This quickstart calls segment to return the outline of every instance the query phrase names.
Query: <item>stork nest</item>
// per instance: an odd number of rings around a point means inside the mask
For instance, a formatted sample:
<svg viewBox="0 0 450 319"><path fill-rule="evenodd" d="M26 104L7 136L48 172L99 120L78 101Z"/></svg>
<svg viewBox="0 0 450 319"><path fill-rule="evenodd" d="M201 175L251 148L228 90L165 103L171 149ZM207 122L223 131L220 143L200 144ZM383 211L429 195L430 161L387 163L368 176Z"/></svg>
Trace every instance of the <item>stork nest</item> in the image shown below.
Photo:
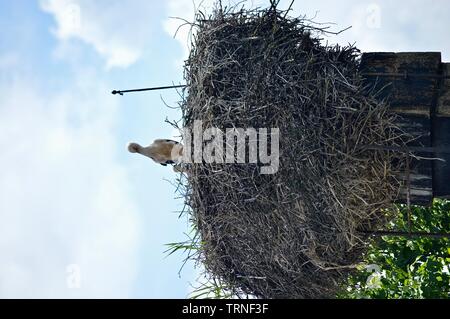
<svg viewBox="0 0 450 319"><path fill-rule="evenodd" d="M211 277L219 281L237 296L249 295L265 298L310 298L333 297L348 274L361 261L368 239L364 232L386 224L387 218L384 209L390 208L399 191L400 183L395 177L401 169L402 159L398 153L366 149L367 145L405 146L402 135L397 128L395 115L388 111L388 105L377 98L376 93L364 86L359 70L360 53L355 47L324 44L322 37L327 36L327 30L302 17L294 18L272 7L268 9L238 10L216 9L208 18L199 13L193 27L192 47L185 68L186 89L181 104L184 127L192 129L194 120L202 120L203 127L234 128L280 128L280 169L274 174L260 174L261 163L245 164L191 163L184 185L187 207L198 234L201 245L198 257Z"/></svg>

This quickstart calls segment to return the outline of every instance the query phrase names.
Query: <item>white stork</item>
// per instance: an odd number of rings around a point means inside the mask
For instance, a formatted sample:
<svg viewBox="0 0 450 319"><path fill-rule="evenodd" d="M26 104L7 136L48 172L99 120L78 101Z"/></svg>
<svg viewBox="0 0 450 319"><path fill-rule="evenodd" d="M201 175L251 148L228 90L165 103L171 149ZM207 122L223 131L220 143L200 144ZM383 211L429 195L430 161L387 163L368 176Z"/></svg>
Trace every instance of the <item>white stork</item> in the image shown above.
<svg viewBox="0 0 450 319"><path fill-rule="evenodd" d="M181 163L182 158L183 154L183 145L176 141L168 139L156 139L153 143L146 147L142 147L142 146L136 143L129 143L128 147L128 151L132 153L137 153L141 154L150 158L154 161L164 166L168 164L176 164Z"/></svg>

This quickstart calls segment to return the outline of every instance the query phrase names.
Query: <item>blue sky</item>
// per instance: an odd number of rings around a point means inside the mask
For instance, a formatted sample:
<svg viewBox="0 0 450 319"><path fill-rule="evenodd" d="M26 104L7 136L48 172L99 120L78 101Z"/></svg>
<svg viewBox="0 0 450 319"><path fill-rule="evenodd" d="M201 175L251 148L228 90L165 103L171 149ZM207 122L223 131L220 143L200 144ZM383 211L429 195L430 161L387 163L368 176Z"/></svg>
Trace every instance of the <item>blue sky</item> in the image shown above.
<svg viewBox="0 0 450 319"><path fill-rule="evenodd" d="M192 264L187 264L179 278L178 273L184 256L179 254L166 257L164 244L184 239L189 228L186 219L177 219L183 201L175 199L174 188L167 180L172 181L177 177L170 169L154 164L146 158L127 153L125 146L129 140L145 144L156 138L172 137L174 132L164 119L180 119L179 111L165 107L161 98L174 107L179 98L175 91L149 92L118 97L110 94L111 89L156 86L182 82L182 62L186 58L188 30L184 28L173 38L180 21L168 18L175 16L192 20L194 9L192 0L149 1L145 0L66 0L18 1L0 0L0 147L0 288L0 297L56 297L185 298L198 275ZM450 61L450 45L446 33L450 28L450 3L445 1L350 1L313 0L294 3L295 14L317 15L317 21L337 23L336 30L352 25L352 29L336 37L327 37L328 42L354 43L364 51L442 51L444 61ZM269 1L247 1L248 6L260 5ZM291 0L281 0L282 7L287 7ZM207 10L212 0L202 4Z"/></svg>

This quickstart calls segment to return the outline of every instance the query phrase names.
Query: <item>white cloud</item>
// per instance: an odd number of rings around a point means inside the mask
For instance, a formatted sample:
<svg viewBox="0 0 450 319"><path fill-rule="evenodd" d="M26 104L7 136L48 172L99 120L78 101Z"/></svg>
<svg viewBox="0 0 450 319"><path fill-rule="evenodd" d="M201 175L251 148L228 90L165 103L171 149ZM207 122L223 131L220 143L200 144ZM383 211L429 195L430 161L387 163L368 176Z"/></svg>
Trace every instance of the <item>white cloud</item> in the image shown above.
<svg viewBox="0 0 450 319"><path fill-rule="evenodd" d="M163 27L167 34L176 38L183 50L182 56L180 60L176 61L177 65L181 65L183 61L187 58L190 50L190 42L191 30L190 26L185 24L186 22L194 22L196 12L200 11L206 14L211 13L217 1L213 0L167 0L166 5L168 16L163 22ZM251 0L247 1L235 0L225 0L221 2L223 7L245 4L246 7L251 8L257 6L263 6L269 2L262 0Z"/></svg>
<svg viewBox="0 0 450 319"><path fill-rule="evenodd" d="M152 28L153 13L151 1L136 0L125 3L119 0L40 0L41 8L54 16L57 25L54 33L63 42L72 39L79 39L92 46L96 52L106 59L106 68L119 67L127 67L136 62L142 55L152 36Z"/></svg>
<svg viewBox="0 0 450 319"><path fill-rule="evenodd" d="M17 66L19 63L19 58L17 54L12 52L8 52L6 53L0 54L0 70L3 69L10 69Z"/></svg>
<svg viewBox="0 0 450 319"><path fill-rule="evenodd" d="M193 1L194 0L167 0L166 2L168 17L163 22L163 28L169 35L177 40L183 49L183 53L180 60L176 61L177 65L181 65L183 60L187 59L190 49L190 35L191 29L189 25L185 25L185 21L194 22L196 10L200 9L205 12L211 12L214 0Z"/></svg>
<svg viewBox="0 0 450 319"><path fill-rule="evenodd" d="M337 31L351 25L351 29L337 36L331 36L327 39L332 43L337 42L343 44L356 42L356 46L364 52L386 51L391 52L426 51L442 51L444 60L450 60L450 44L443 36L442 30L447 30L450 26L448 18L450 11L450 2L436 1L425 2L421 0L399 1L380 0L376 1L365 1L343 0L337 5L336 1L330 0L323 0L311 2L295 2L293 15L306 14L309 18L317 15L316 22L333 22L337 24L333 28Z"/></svg>
<svg viewBox="0 0 450 319"><path fill-rule="evenodd" d="M44 97L35 83L23 77L9 84L0 83L0 126L1 130L0 139L0 165L2 169L0 181L0 297L44 297L127 297L132 289L136 273L139 230L137 211L128 187L127 171L115 160L117 148L114 138L117 105L114 99L106 94L107 88L91 74L80 71L78 77L66 91ZM80 289L69 289L67 282L74 274L66 267L76 264L80 271Z"/></svg>

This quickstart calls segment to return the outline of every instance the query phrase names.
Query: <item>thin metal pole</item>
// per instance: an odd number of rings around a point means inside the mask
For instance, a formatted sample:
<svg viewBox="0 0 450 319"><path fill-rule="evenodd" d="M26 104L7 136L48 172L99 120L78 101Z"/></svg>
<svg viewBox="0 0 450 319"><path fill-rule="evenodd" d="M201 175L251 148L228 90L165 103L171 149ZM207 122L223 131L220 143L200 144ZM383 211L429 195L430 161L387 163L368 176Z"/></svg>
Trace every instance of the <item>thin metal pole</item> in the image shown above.
<svg viewBox="0 0 450 319"><path fill-rule="evenodd" d="M414 232L394 231L360 231L363 233L374 236L378 237L385 236L404 237L411 238L423 237L434 238L450 238L450 233L436 233L418 232Z"/></svg>
<svg viewBox="0 0 450 319"><path fill-rule="evenodd" d="M361 75L365 76L388 77L397 77L406 79L411 78L429 78L446 79L450 79L450 76L434 74L426 74L410 73L406 72L402 73L390 73L370 72L361 73Z"/></svg>
<svg viewBox="0 0 450 319"><path fill-rule="evenodd" d="M437 152L442 153L450 153L450 147L400 147L394 146L372 145L362 145L357 147L360 149L369 150L384 150L389 151L410 152L435 153Z"/></svg>
<svg viewBox="0 0 450 319"><path fill-rule="evenodd" d="M410 155L408 152L406 155L406 169L407 179L406 183L407 189L407 208L408 228L408 233L412 233L412 227L411 208L411 192L410 167Z"/></svg>
<svg viewBox="0 0 450 319"><path fill-rule="evenodd" d="M134 89L124 90L114 90L111 92L114 96L116 94L123 95L124 93L135 92L147 91L158 90L168 89L177 88L182 88L188 86L186 85L174 85L172 86L153 87L149 88Z"/></svg>

